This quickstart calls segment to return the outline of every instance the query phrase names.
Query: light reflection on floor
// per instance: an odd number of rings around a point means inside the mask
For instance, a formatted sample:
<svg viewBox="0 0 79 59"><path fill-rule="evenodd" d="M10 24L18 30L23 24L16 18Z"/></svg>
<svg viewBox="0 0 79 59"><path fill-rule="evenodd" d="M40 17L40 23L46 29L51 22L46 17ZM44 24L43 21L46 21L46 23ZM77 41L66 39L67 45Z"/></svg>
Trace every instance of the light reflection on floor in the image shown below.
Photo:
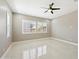
<svg viewBox="0 0 79 59"><path fill-rule="evenodd" d="M31 49L23 51L23 59L36 59L40 57L41 56L46 55L47 51L46 52L47 46L48 45L45 45Z"/></svg>

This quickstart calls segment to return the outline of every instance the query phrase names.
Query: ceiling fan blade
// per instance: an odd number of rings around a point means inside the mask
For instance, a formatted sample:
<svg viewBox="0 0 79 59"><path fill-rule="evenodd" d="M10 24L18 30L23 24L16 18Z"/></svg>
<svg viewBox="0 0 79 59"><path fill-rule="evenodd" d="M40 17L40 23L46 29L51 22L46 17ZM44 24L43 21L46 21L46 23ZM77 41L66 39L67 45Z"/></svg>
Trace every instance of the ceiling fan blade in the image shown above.
<svg viewBox="0 0 79 59"><path fill-rule="evenodd" d="M60 10L60 8L50 8L53 10Z"/></svg>
<svg viewBox="0 0 79 59"><path fill-rule="evenodd" d="M48 12L49 9L44 12L44 13Z"/></svg>
<svg viewBox="0 0 79 59"><path fill-rule="evenodd" d="M52 7L54 4L54 3L52 3L48 5L50 6L48 7Z"/></svg>
<svg viewBox="0 0 79 59"><path fill-rule="evenodd" d="M48 12L48 11L47 9L44 13Z"/></svg>
<svg viewBox="0 0 79 59"><path fill-rule="evenodd" d="M51 3L52 7L54 4L55 3Z"/></svg>
<svg viewBox="0 0 79 59"><path fill-rule="evenodd" d="M52 7L54 4L55 3L51 3L50 5L49 3L49 7L51 7L52 9Z"/></svg>
<svg viewBox="0 0 79 59"><path fill-rule="evenodd" d="M53 14L53 11L50 12Z"/></svg>

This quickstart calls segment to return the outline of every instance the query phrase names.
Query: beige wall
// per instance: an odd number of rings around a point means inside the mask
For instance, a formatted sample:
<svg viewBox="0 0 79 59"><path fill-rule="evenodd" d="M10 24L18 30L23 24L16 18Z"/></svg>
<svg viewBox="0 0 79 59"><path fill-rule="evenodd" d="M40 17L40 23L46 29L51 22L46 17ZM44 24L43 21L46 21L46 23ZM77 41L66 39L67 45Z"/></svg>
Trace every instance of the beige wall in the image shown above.
<svg viewBox="0 0 79 59"><path fill-rule="evenodd" d="M78 37L77 39L78 35L77 37L78 30L77 32L78 27L77 29L78 21L78 17L77 13L79 12L75 11L71 13L70 14L64 15L60 17L56 18L52 20L52 36L57 38L61 38L61 39L70 41L74 42L78 43L77 42Z"/></svg>
<svg viewBox="0 0 79 59"><path fill-rule="evenodd" d="M50 31L51 31L50 28L51 24L50 26L50 22L49 20L48 29L48 33L42 33L28 34L22 34L22 22L23 18L25 20L36 20L43 21L48 19L39 18L39 17L28 16L16 13L14 13L13 16L13 41L21 41L25 40L36 39L40 38L49 37L51 36Z"/></svg>
<svg viewBox="0 0 79 59"><path fill-rule="evenodd" d="M12 35L11 36L7 38L6 33L6 19L7 21L6 16L6 12L8 12L10 16L10 21L12 17L12 16L11 12L7 4L4 0L0 0L0 58L6 50L10 44L11 43L11 39ZM10 33L11 33L11 32L10 31Z"/></svg>

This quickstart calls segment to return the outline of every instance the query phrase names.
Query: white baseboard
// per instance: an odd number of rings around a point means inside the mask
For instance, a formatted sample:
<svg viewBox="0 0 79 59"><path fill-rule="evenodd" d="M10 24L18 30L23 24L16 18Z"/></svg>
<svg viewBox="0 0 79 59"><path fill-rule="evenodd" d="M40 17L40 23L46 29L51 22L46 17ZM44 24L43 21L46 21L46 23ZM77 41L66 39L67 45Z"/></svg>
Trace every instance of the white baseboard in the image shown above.
<svg viewBox="0 0 79 59"><path fill-rule="evenodd" d="M11 49L12 45L12 43L5 52L0 59L5 59L5 57L9 50Z"/></svg>
<svg viewBox="0 0 79 59"><path fill-rule="evenodd" d="M51 37L51 39L55 39L55 40L67 43L73 45L78 46L78 44L73 42L67 41L62 39Z"/></svg>
<svg viewBox="0 0 79 59"><path fill-rule="evenodd" d="M14 45L18 43L24 42L28 42L29 40L29 42L35 40L37 40L48 39L52 37L47 37L45 38L33 39L21 41L17 41L12 43L12 45Z"/></svg>

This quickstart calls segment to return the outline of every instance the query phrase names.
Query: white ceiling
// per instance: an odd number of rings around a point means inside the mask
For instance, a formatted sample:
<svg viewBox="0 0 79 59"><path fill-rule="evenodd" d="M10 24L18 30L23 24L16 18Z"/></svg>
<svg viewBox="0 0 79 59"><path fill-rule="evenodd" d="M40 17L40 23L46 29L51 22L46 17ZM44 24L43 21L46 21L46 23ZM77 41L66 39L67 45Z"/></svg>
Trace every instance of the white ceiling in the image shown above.
<svg viewBox="0 0 79 59"><path fill-rule="evenodd" d="M28 15L40 17L51 19L55 18L60 16L71 12L77 10L77 2L74 1L76 0L7 0L7 1L12 9L13 12L15 12ZM45 10L47 10L40 7L48 7L51 2L54 2L55 3L54 7L58 7L62 9L55 11L54 10L54 14L49 13L51 12L44 13Z"/></svg>

